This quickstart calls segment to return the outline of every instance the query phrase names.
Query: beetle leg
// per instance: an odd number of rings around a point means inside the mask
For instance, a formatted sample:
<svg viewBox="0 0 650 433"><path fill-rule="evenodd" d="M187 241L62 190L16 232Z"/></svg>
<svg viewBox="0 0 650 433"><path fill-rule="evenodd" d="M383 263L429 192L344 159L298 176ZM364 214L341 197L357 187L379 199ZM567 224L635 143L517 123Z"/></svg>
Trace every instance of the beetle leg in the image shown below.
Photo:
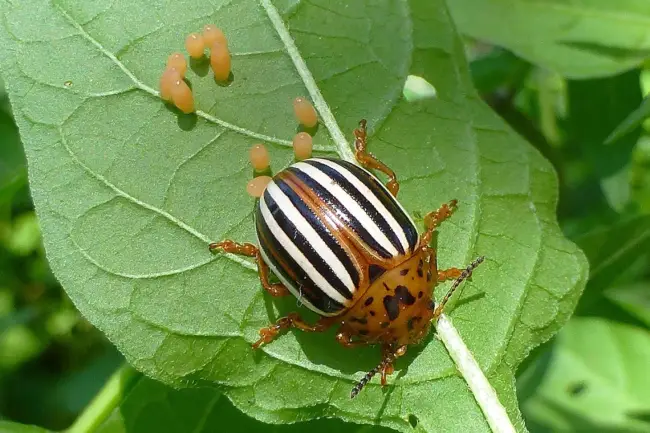
<svg viewBox="0 0 650 433"><path fill-rule="evenodd" d="M394 373L394 368L393 364L396 358L403 356L406 353L407 347L406 345L398 347L395 351L392 346L388 345L384 345L382 348L382 358L383 360L381 370L381 385L384 386L387 384L387 376Z"/></svg>
<svg viewBox="0 0 650 433"><path fill-rule="evenodd" d="M367 137L366 120L362 119L359 123L359 128L354 130L354 135L355 139L354 143L355 151L355 157L360 164L367 168L378 170L386 174L389 178L389 180L386 185L391 194L395 197L397 196L399 189L399 184L396 178L395 172L378 159L372 154L367 151Z"/></svg>
<svg viewBox="0 0 650 433"><path fill-rule="evenodd" d="M383 362L381 369L381 385L384 386L387 384L387 375L393 374L394 368L391 362L387 363ZM387 360L392 352L392 345L383 344L382 347L382 360Z"/></svg>
<svg viewBox="0 0 650 433"><path fill-rule="evenodd" d="M264 261L258 248L254 245L250 243L237 243L231 240L225 240L220 242L212 243L209 246L210 251L220 250L227 253L241 255L250 257L254 257L257 264L260 281L264 289L271 295L275 297L285 296L290 293L286 287L280 283L269 283L269 274L270 270L268 266Z"/></svg>
<svg viewBox="0 0 650 433"><path fill-rule="evenodd" d="M444 270L439 270L437 266L437 257L436 250L425 244L423 247L428 255L429 271L432 274L437 274L437 282L443 282L447 280L458 278L461 274L462 270L454 267Z"/></svg>
<svg viewBox="0 0 650 433"><path fill-rule="evenodd" d="M356 347L365 346L369 344L363 340L355 341L351 341L351 335L342 331L337 333L335 337L337 341L343 346L347 348L352 348Z"/></svg>
<svg viewBox="0 0 650 433"><path fill-rule="evenodd" d="M252 345L253 349L257 349L263 344L269 343L275 339L281 331L291 328L296 328L306 332L322 332L328 329L333 323L332 318L328 317L319 319L314 325L310 325L303 321L298 313L292 312L276 321L276 323L265 328L260 329L259 332L260 338Z"/></svg>
<svg viewBox="0 0 650 433"><path fill-rule="evenodd" d="M445 270L438 270L437 272L438 278L438 282L445 282L443 281L459 278L462 272L459 268L457 268L453 267Z"/></svg>
<svg viewBox="0 0 650 433"><path fill-rule="evenodd" d="M422 236L422 245L427 246L430 244L433 234L437 227L445 220L450 217L457 207L457 200L452 200L448 203L443 204L440 208L425 215L424 220L426 230Z"/></svg>

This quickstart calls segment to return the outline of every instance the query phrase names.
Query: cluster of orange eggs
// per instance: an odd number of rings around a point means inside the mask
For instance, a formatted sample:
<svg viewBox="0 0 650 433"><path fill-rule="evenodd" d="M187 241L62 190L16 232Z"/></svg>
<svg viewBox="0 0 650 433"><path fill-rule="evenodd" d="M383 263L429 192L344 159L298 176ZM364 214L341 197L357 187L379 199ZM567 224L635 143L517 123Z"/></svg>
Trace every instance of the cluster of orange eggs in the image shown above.
<svg viewBox="0 0 650 433"><path fill-rule="evenodd" d="M212 24L204 25L203 33L190 33L185 40L185 48L191 58L198 59L204 58L206 46L210 49L210 63L216 81L227 81L230 75L231 67L231 59L225 35L221 30ZM191 89L184 80L187 67L187 63L183 54L176 52L170 55L167 61L166 67L160 79L160 94L162 99L173 103L178 109L187 114L194 111L194 102Z"/></svg>
<svg viewBox="0 0 650 433"><path fill-rule="evenodd" d="M298 97L293 101L294 112L298 121L306 128L314 128L318 122L318 119L316 111L312 104L304 98ZM299 161L311 157L313 146L312 136L306 132L298 132L293 139L293 147L295 159ZM255 171L259 173L267 171L269 167L270 161L268 150L263 144L255 144L250 150L249 156L251 164ZM251 196L256 198L261 197L266 187L271 180L271 176L261 175L253 178L246 186L247 193Z"/></svg>
<svg viewBox="0 0 650 433"><path fill-rule="evenodd" d="M203 59L206 47L210 50L210 64L214 74L215 80L224 82L229 79L231 71L231 58L226 38L222 30L211 24L206 24L201 33L190 33L185 40L185 48L190 57L194 59ZM168 57L166 67L160 78L160 95L163 100L173 103L178 109L187 114L195 111L192 91L185 80L185 74L187 70L187 64L184 54L175 51ZM293 100L294 113L299 123L308 130L314 128L318 122L318 115L313 105L306 98L298 97ZM292 143L296 160L302 160L311 157L313 145L311 135L306 132L300 132L295 135ZM270 162L269 154L264 144L255 144L250 151L250 162L256 172L260 174L268 170ZM260 197L272 177L261 175L251 180L247 185L247 192L254 197Z"/></svg>

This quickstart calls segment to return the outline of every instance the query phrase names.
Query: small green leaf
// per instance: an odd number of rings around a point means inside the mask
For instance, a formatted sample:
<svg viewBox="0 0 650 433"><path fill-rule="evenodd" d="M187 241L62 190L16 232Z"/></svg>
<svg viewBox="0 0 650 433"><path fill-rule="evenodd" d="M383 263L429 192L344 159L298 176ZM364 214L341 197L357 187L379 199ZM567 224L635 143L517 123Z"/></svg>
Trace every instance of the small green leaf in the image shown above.
<svg viewBox="0 0 650 433"><path fill-rule="evenodd" d="M635 129L640 127L645 119L650 118L650 98L646 96L637 108L627 115L627 116L610 134L605 140L605 144L609 145L614 143Z"/></svg>
<svg viewBox="0 0 650 433"><path fill-rule="evenodd" d="M568 319L584 286L588 267L580 249L563 237L556 222L557 178L550 164L514 133L480 100L472 86L462 46L442 0L354 2L324 0L297 4L285 1L177 2L164 7L137 0L118 0L107 4L72 0L44 4L37 0L15 3L0 0L4 17L0 38L0 63L29 160L31 188L50 264L71 299L85 317L102 330L136 368L156 379L172 385L215 386L244 412L266 422L287 423L328 416L363 424L377 424L403 431L488 432L489 426L441 343L432 336L401 359L384 391L375 380L352 402L349 389L378 362L379 348L347 350L335 343L333 331L322 336L291 332L256 353L250 350L260 328L297 307L295 298L273 300L263 294L252 262L208 253L207 243L225 238L254 242L253 201L243 191L251 172L246 153L253 142L267 142L274 172L286 166L294 157L289 143L296 131L290 100L302 94L313 99L323 119L313 140L322 153L349 155L352 131L361 117L370 120L372 150L398 173L401 182L400 199L410 213L422 215L454 197L461 202L459 210L440 232L438 253L441 267L462 266L478 255L488 257L448 311L461 335L495 388L519 431L524 431L514 391L514 370L531 348L551 337ZM225 30L233 56L233 84L220 87L196 64L188 70L199 115L183 116L163 105L154 89L170 52L183 49L183 36L212 21ZM422 77L436 89L436 97L414 102L403 100L402 91L408 74Z"/></svg>
<svg viewBox="0 0 650 433"><path fill-rule="evenodd" d="M16 190L17 190L27 182L26 163L25 158L17 128L12 117L5 110L0 110L0 207L8 203Z"/></svg>
<svg viewBox="0 0 650 433"><path fill-rule="evenodd" d="M596 0L579 0L568 2L564 0L532 1L520 0L455 0L449 2L451 13L462 33L508 48L521 57L545 68L553 70L569 78L587 78L614 75L637 66L650 55L650 12L644 2L635 0L602 1Z"/></svg>
<svg viewBox="0 0 650 433"><path fill-rule="evenodd" d="M15 325L1 331L0 336L0 367L4 370L11 370L32 359L39 355L44 348L44 344L32 330L26 326L22 325ZM17 319L17 314L9 317L10 321Z"/></svg>
<svg viewBox="0 0 650 433"><path fill-rule="evenodd" d="M13 221L13 226L9 233L5 243L8 250L17 256L27 256L40 247L41 243L41 235L36 216L33 211L17 216Z"/></svg>
<svg viewBox="0 0 650 433"><path fill-rule="evenodd" d="M650 250L650 216L640 216L613 223L608 226L593 230L577 238L576 241L588 257L591 269L587 289L580 300L578 311L585 314L593 307L598 305L598 300L602 299L603 292L616 284L625 284L636 280L641 273L645 272Z"/></svg>
<svg viewBox="0 0 650 433"><path fill-rule="evenodd" d="M524 403L523 409L531 421L556 431L587 431L646 432L650 430L650 377L647 373L650 362L650 336L645 330L596 318L573 318L559 334L552 350L552 358L539 360L547 363L545 373L536 393Z"/></svg>
<svg viewBox="0 0 650 433"><path fill-rule="evenodd" d="M624 120L626 114L637 108L642 99L639 70L634 70L613 77L582 80L567 80L567 124L568 144L578 149L581 162L586 165L589 174L598 178L608 177L616 173L630 162L633 148L640 135L640 128L622 138L614 145L605 145L606 138L619 123Z"/></svg>
<svg viewBox="0 0 650 433"><path fill-rule="evenodd" d="M0 421L0 432L5 433L51 433L50 431L36 426L28 425L21 424L7 421Z"/></svg>
<svg viewBox="0 0 650 433"><path fill-rule="evenodd" d="M639 281L637 282L611 288L604 293L606 297L642 321L650 327L650 281Z"/></svg>

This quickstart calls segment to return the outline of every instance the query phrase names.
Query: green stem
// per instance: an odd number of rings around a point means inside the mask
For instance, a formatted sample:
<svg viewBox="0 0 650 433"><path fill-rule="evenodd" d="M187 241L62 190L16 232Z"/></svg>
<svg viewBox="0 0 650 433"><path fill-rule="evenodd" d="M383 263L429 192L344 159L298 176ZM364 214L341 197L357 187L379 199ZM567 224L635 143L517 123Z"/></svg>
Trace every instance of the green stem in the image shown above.
<svg viewBox="0 0 650 433"><path fill-rule="evenodd" d="M69 428L64 433L92 433L103 423L122 400L127 385L138 375L137 371L125 363L110 377L103 387Z"/></svg>

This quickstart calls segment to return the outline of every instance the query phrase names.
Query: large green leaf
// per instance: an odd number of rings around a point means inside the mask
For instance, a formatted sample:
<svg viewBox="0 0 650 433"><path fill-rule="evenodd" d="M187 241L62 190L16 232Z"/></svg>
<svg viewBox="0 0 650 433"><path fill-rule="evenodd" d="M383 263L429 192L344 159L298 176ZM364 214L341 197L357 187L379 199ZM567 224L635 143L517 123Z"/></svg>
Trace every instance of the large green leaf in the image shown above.
<svg viewBox="0 0 650 433"><path fill-rule="evenodd" d="M290 425L278 425L272 427L244 415L216 390L208 388L189 388L177 390L147 378L141 378L130 390L119 406L98 429L96 433L119 433L136 432L181 433L191 432L198 433L226 432L231 433L240 433L264 431L266 433L298 433L306 431L313 433L330 432L334 431L342 433L364 433L369 427L346 423L336 420L320 420ZM391 433L390 429L373 427L372 433Z"/></svg>
<svg viewBox="0 0 650 433"><path fill-rule="evenodd" d="M575 0L569 2L565 0L453 0L448 3L453 17L462 33L506 47L527 60L571 78L585 78L612 75L635 67L650 55L650 8L647 2L636 0Z"/></svg>
<svg viewBox="0 0 650 433"><path fill-rule="evenodd" d="M384 391L374 381L357 399L349 401L350 388L379 358L378 348L346 350L334 343L333 334L311 335L292 332L254 354L249 347L261 326L296 307L296 299L273 300L262 293L252 263L209 254L206 243L226 237L253 242L252 200L243 192L250 175L246 149L260 139L269 144L274 170L283 167L293 159L288 143L296 129L290 102L296 95L324 96L318 107L324 119L314 139L321 149L343 148L359 118L369 118L373 151L395 168L402 182L400 199L413 215L421 215L454 197L460 200L460 209L441 231L439 241L440 266L463 265L480 253L488 257L450 313L461 335L494 386L520 431L525 430L518 414L512 372L532 347L547 339L567 320L585 283L588 265L579 249L560 234L555 217L557 179L550 165L485 106L472 88L462 47L442 1L376 2L372 4L323 1L305 3L275 2L280 14L275 21L270 2L175 2L165 7L142 1L118 0L111 3L75 1L11 3L3 0L3 27L0 39L2 71L27 151L32 191L51 267L81 312L110 338L136 368L164 382L175 385L210 384L219 387L239 408L261 420L281 423L326 416L387 426L404 431L487 432L488 427L465 383L437 339L411 349ZM225 28L233 54L234 83L228 87L216 86L199 63L189 74L200 116L183 116L161 104L154 89L168 53L182 48L184 36L209 21ZM437 89L437 97L410 103L400 98L407 74L423 77ZM286 48L292 39L299 51Z"/></svg>
<svg viewBox="0 0 650 433"><path fill-rule="evenodd" d="M531 421L556 431L627 432L646 432L650 430L650 378L647 374L647 368L650 363L650 337L645 330L600 319L573 318L559 334L550 359L539 361L548 363L545 367L545 374L535 393L523 406Z"/></svg>

